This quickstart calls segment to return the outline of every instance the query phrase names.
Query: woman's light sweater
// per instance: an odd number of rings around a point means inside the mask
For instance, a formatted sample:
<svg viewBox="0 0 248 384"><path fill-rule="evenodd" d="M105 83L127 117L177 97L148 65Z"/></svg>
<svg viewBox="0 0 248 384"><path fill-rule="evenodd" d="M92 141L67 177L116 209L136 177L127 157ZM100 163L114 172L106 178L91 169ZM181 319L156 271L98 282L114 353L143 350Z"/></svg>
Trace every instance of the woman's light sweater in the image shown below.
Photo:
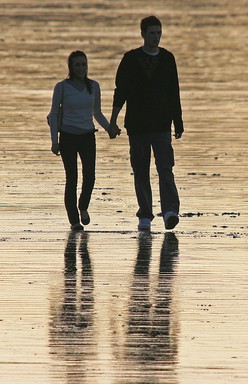
<svg viewBox="0 0 248 384"><path fill-rule="evenodd" d="M86 87L81 91L76 89L69 81L63 80L63 106L62 121L60 129L61 131L77 135L82 135L94 131L95 127L93 120L93 116L99 124L107 131L109 127L109 123L101 111L101 95L99 83L92 79L92 93L89 93ZM49 119L51 134L51 139L53 144L58 144L58 133L59 129L58 124L59 109L61 101L62 89L62 82L60 82L55 85L53 94L51 110L49 115Z"/></svg>

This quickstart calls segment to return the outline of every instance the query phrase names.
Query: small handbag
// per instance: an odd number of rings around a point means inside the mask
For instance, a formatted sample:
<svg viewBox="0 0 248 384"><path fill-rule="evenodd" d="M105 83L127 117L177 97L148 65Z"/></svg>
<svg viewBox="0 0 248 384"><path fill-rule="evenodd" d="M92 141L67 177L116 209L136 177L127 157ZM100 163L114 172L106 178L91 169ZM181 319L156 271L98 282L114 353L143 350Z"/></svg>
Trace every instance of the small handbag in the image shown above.
<svg viewBox="0 0 248 384"><path fill-rule="evenodd" d="M60 132L62 124L63 114L63 105L64 89L64 85L62 80L61 82L62 86L61 87L60 104L59 105L58 122L58 131ZM47 116L47 123L50 127L50 112Z"/></svg>

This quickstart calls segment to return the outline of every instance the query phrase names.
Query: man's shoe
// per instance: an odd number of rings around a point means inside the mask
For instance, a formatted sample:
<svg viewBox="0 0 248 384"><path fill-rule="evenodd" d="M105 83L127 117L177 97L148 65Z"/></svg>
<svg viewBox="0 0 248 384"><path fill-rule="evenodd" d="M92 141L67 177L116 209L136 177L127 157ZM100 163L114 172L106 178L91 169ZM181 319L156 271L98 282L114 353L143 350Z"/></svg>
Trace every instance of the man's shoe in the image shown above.
<svg viewBox="0 0 248 384"><path fill-rule="evenodd" d="M81 222L85 225L88 225L90 222L90 217L87 210L81 210L80 213L81 218Z"/></svg>
<svg viewBox="0 0 248 384"><path fill-rule="evenodd" d="M151 224L151 219L147 218L141 218L139 219L138 230L150 230Z"/></svg>
<svg viewBox="0 0 248 384"><path fill-rule="evenodd" d="M173 229L178 223L179 221L179 217L176 213L172 212L168 212L164 215L164 219L165 227L168 231L169 230Z"/></svg>
<svg viewBox="0 0 248 384"><path fill-rule="evenodd" d="M78 224L71 225L71 230L75 231L80 230L84 230L84 228L80 223L76 223Z"/></svg>

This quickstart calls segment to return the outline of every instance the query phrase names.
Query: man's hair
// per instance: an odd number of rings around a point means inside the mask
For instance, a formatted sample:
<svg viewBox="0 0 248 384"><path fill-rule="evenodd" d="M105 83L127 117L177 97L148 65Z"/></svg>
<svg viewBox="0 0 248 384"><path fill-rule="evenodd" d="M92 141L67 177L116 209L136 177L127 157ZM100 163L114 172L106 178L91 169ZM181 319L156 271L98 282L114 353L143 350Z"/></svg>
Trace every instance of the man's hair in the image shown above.
<svg viewBox="0 0 248 384"><path fill-rule="evenodd" d="M142 19L140 25L141 30L142 32L146 32L150 26L158 25L158 26L162 27L162 25L159 19L155 16L149 16L147 17Z"/></svg>

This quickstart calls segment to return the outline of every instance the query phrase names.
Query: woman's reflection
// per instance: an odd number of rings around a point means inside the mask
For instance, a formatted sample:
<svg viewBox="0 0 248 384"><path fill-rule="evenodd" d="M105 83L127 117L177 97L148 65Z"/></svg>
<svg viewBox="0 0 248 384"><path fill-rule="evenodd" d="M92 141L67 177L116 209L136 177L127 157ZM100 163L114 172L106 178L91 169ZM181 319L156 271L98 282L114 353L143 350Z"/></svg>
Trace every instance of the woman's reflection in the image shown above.
<svg viewBox="0 0 248 384"><path fill-rule="evenodd" d="M88 249L88 233L72 231L69 235L65 249L64 256L65 265L64 270L64 284L61 303L52 307L50 329L50 345L53 356L64 362L66 371L67 383L73 383L77 376L82 379L82 372L84 372L82 365L87 364L87 360L92 356L94 348L92 327L94 306L94 297L93 293L94 289L93 276L91 262ZM58 302L62 296L58 291ZM81 265L81 273L76 264Z"/></svg>
<svg viewBox="0 0 248 384"><path fill-rule="evenodd" d="M179 253L178 248L178 241L176 237L173 233L166 233L164 239L161 249L160 258L159 274L150 272L150 265L152 250L152 233L139 233L139 246L136 264L134 270L133 281L131 289L131 297L129 309L126 358L130 361L130 369L137 369L143 372L144 377L148 374L150 378L156 378L159 370L164 379L172 376L175 381L175 365L177 361L178 346L179 324L178 316L173 295L173 280ZM155 291L150 285L156 279L156 284Z"/></svg>

